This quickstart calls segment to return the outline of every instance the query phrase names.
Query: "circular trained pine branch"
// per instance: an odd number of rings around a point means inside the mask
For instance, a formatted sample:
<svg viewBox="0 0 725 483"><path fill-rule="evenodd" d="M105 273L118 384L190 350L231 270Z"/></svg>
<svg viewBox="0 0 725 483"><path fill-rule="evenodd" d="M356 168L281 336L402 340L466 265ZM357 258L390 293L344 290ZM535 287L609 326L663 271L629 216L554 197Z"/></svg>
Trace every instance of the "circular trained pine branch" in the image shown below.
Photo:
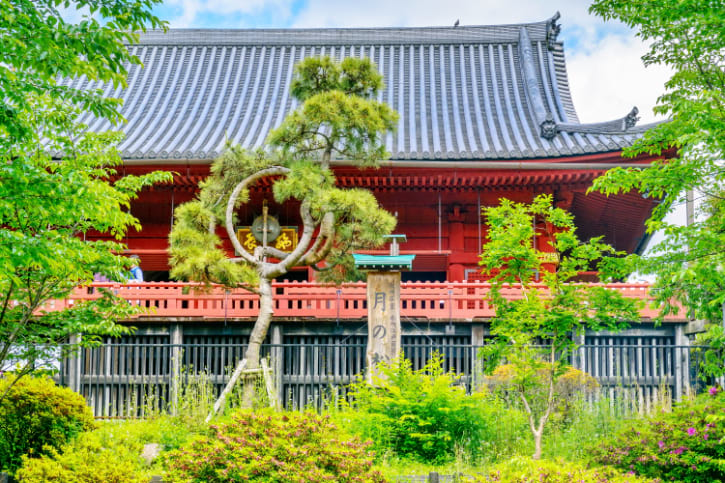
<svg viewBox="0 0 725 483"><path fill-rule="evenodd" d="M308 200L302 198L300 206L300 214L303 224L303 232L297 246L291 253L287 254L269 247L264 248L264 255L271 255L281 260L277 263L268 264L252 256L243 248L236 236L233 224L233 214L238 197L249 186L260 179L271 176L284 176L290 173L291 169L281 166L273 166L261 170L249 176L236 185L227 202L225 226L230 240L235 249L242 259L258 268L261 276L269 280L285 273L301 260L306 265L311 265L317 263L324 258L331 249L334 236L334 214L330 212L324 214L317 239L314 244L310 247L316 224L310 212ZM216 223L212 220L209 227L210 232L214 231Z"/></svg>

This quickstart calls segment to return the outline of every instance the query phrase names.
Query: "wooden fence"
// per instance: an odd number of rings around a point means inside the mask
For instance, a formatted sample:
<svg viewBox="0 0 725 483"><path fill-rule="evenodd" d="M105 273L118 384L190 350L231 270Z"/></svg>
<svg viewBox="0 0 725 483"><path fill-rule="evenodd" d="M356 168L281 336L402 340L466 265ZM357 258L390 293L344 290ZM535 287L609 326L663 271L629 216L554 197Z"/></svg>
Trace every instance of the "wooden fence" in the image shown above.
<svg viewBox="0 0 725 483"><path fill-rule="evenodd" d="M138 342L108 343L96 348L82 350L78 356L62 362L59 380L83 395L98 418L143 417L149 407L173 408L179 395L190 383L205 382L213 398L228 380L230 370L243 355L247 340L246 336L212 338L188 336L178 343L171 343L168 337L148 337ZM678 398L691 391L703 389L697 373L702 349L685 345L675 345L673 337L613 337L592 336L586 338L571 359L572 364L596 378L602 386L601 393L611 398L626 397L645 411L653 401L666 397ZM282 342L263 346L262 356L268 357L275 376L277 393L286 408L319 407L345 396L347 385L366 370L366 335L293 336L286 336ZM467 336L403 336L403 350L415 370L422 367L435 350L444 356L444 367L459 374L469 390L475 390L483 382L483 366L478 354L480 346L472 345Z"/></svg>

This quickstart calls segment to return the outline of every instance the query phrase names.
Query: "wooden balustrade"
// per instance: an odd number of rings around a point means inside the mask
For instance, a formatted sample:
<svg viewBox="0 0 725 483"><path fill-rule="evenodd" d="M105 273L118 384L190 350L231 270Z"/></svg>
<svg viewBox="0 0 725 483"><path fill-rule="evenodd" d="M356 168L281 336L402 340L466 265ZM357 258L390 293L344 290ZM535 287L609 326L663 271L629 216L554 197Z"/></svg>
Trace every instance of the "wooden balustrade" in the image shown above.
<svg viewBox="0 0 725 483"><path fill-rule="evenodd" d="M69 299L52 301L43 307L47 310L57 310L79 301L92 299L99 296L99 289L104 288L112 291L133 304L148 308L146 316L175 318L184 317L208 319L255 318L259 307L257 295L242 289L226 290L221 287L203 287L195 284L170 282L166 283L147 282L129 284L99 283L77 288ZM401 285L401 316L415 318L425 318L431 320L470 320L493 317L494 312L487 297L490 290L490 284L479 282L406 282ZM366 317L366 283L350 283L339 286L324 285L307 282L278 282L273 284L275 296L275 318L308 319L358 319ZM650 301L648 293L649 285L641 283L619 283L602 285L622 292L625 296ZM648 305L640 311L643 318L654 318L658 311ZM513 299L522 296L516 286L504 290L505 295ZM667 317L668 321L683 320L684 315Z"/></svg>

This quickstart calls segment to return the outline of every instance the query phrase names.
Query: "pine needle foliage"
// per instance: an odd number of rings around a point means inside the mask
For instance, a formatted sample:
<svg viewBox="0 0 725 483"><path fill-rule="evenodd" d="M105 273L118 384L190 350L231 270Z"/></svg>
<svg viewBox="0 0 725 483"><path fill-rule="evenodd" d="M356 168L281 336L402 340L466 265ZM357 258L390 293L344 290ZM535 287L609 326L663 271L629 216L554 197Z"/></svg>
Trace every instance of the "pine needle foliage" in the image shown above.
<svg viewBox="0 0 725 483"><path fill-rule="evenodd" d="M383 144L384 135L395 128L398 116L391 108L373 98L382 86L382 77L369 59L348 59L338 62L328 57L303 59L296 67L290 93L301 103L269 136L265 148L252 152L231 144L213 164L209 177L200 184L200 192L196 199L178 208L170 240L172 278L200 281L206 284L219 283L229 287L243 287L260 294L260 309L245 357L250 369L257 367L259 360L259 347L266 335L272 316L272 280L285 274L294 267L311 266L320 272L320 280L339 282L354 274L350 251L379 246L395 225L394 217L379 206L373 195L364 189L340 189L330 165L334 158L350 164L369 167L388 156ZM270 183L275 201L280 204L291 202L299 205L299 244L290 252L283 252L263 242L250 254L236 238L237 210L249 201L249 190L264 178ZM235 257L229 256L217 227L224 229L236 253Z"/></svg>

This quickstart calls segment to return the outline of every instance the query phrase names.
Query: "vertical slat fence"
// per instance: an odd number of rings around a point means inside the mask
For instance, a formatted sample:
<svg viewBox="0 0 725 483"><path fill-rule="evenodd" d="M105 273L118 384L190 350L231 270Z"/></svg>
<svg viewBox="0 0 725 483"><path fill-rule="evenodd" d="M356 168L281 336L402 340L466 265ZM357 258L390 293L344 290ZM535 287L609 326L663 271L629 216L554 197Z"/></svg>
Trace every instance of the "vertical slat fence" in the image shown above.
<svg viewBox="0 0 725 483"><path fill-rule="evenodd" d="M75 389L86 398L97 418L133 418L146 416L148 411L169 410L176 405L174 400L189 384L200 381L210 385L213 398L219 393L229 378L231 370L243 356L248 342L247 336L185 335L181 344L172 344L168 335L127 337L121 340L108 341L99 347L82 349L75 358L63 360L58 378L61 383L68 384L71 369L78 366L79 374ZM595 377L601 386L600 394L611 399L624 398L643 410L649 410L652 404L663 399L703 390L706 384L697 376L703 349L686 345L675 345L673 337L588 336L571 358L572 365ZM270 367L277 369L275 377L280 399L285 407L299 409L307 407L320 408L347 397L348 386L366 369L366 335L285 335L280 338L283 342L263 345L262 356L270 359ZM470 344L470 336L446 335L424 336L407 334L403 339L403 349L414 370L422 369L435 351L443 355L444 370L457 373L468 390L475 389L473 378L480 382L481 361L478 355L480 347Z"/></svg>

